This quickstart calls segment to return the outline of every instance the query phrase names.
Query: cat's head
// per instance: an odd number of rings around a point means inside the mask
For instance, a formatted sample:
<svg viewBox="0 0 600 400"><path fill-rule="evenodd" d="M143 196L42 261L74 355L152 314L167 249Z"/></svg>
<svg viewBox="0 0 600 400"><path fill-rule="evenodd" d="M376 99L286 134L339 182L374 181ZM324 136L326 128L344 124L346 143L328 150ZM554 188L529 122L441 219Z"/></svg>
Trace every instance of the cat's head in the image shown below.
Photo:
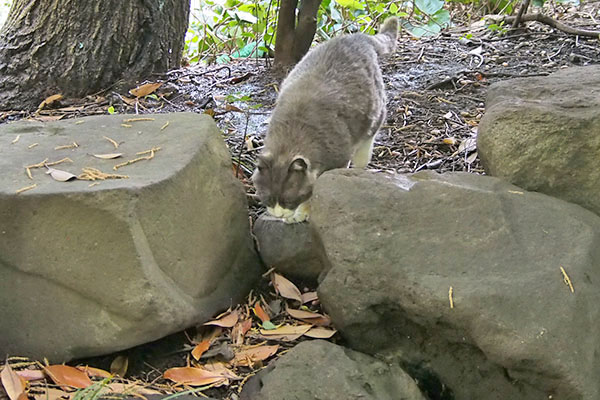
<svg viewBox="0 0 600 400"><path fill-rule="evenodd" d="M271 154L266 152L258 156L257 167L252 177L259 198L271 214L277 217L287 217L311 197L314 183L318 173L311 168L309 159L301 155L288 156Z"/></svg>

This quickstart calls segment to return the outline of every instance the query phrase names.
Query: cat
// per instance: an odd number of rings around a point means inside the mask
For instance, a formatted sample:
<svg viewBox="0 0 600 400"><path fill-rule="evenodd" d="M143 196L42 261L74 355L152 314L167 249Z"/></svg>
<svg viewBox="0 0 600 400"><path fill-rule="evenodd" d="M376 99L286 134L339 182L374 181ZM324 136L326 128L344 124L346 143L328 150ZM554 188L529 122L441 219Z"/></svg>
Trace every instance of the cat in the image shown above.
<svg viewBox="0 0 600 400"><path fill-rule="evenodd" d="M378 58L394 51L398 34L398 18L392 17L385 21L379 33L373 36L358 33L334 38L310 50L291 71L282 83L270 121L263 149L257 160L257 167L252 177L261 203L266 206L269 214L288 223L301 222L309 218L309 201L315 179L325 171L349 166L350 160L355 167L364 168L370 162L374 138L386 117L386 98Z"/></svg>

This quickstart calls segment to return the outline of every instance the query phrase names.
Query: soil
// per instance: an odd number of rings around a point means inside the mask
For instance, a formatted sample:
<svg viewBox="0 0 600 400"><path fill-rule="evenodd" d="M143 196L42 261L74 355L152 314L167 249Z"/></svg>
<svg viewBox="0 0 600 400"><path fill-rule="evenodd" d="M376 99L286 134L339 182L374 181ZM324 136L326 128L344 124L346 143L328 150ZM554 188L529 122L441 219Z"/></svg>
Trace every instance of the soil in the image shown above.
<svg viewBox="0 0 600 400"><path fill-rule="evenodd" d="M486 89L495 82L507 79L546 75L562 68L600 63L600 48L597 38L588 38L567 34L539 23L529 23L525 29L492 32L480 22L466 27L455 27L436 37L416 40L404 34L399 41L396 53L382 62L388 98L388 117L376 141L370 169L410 173L429 168L438 172L461 171L484 174L475 147L478 123L485 110ZM152 81L166 82L158 91L155 99L147 97L136 103L126 98L123 90L112 88L103 93L83 99L63 100L35 114L16 110L0 113L0 123L25 118L48 120L106 113L111 104L117 113L191 112L211 114L221 129L232 156L234 170L246 187L253 217L262 211L252 196L254 192L250 179L276 97L280 78L271 72L268 60L240 60L226 66L191 66L157 76ZM167 367L185 365L188 354L187 339L183 333L131 350L141 358L132 357L132 373L145 381L153 381ZM590 2L583 7L567 9L559 6L553 10L563 23L586 29L600 29L600 2ZM105 368L114 355L88 360L94 365ZM207 393L219 398L233 398L221 390Z"/></svg>

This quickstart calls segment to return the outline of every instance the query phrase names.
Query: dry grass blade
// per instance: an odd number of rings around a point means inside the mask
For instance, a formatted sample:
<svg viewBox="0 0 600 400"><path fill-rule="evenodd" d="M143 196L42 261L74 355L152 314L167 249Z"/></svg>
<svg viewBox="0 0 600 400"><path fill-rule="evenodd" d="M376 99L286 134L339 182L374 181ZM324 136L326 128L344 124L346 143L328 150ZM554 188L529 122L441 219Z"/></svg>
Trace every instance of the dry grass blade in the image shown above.
<svg viewBox="0 0 600 400"><path fill-rule="evenodd" d="M285 298L296 300L302 302L301 292L299 290L293 283L281 275L273 273L271 278L274 287L278 294Z"/></svg>
<svg viewBox="0 0 600 400"><path fill-rule="evenodd" d="M117 142L113 139L106 136L103 136L103 138L109 141L115 148L116 150L119 146L119 143Z"/></svg>
<svg viewBox="0 0 600 400"><path fill-rule="evenodd" d="M16 194L19 194L29 190L31 190L37 187L37 184L33 184L28 186L27 186L16 190Z"/></svg>
<svg viewBox="0 0 600 400"><path fill-rule="evenodd" d="M113 159L118 158L122 156L122 153L109 153L105 154L95 154L92 156L101 159Z"/></svg>
<svg viewBox="0 0 600 400"><path fill-rule="evenodd" d="M101 171L95 168L86 167L82 169L83 173L78 176L78 179L83 180L93 181L97 180L116 179L127 179L130 177L126 175L112 174L108 174Z"/></svg>
<svg viewBox="0 0 600 400"><path fill-rule="evenodd" d="M10 365L6 362L4 367L0 375L1 382L10 400L19 400L24 393L26 386L26 384L22 378L12 369Z"/></svg>

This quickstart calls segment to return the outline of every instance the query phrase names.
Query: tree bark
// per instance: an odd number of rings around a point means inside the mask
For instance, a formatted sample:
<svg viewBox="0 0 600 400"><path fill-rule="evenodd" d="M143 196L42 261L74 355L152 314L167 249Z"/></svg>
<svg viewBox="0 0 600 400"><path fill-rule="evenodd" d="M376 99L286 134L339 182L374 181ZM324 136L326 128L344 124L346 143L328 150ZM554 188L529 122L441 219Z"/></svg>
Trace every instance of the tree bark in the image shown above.
<svg viewBox="0 0 600 400"><path fill-rule="evenodd" d="M275 47L275 68L282 70L286 70L292 67L306 54L309 49L315 34L317 25L317 15L320 4L322 0L301 0L297 19L296 16L296 9L298 5L298 0L281 0L281 4L278 15L277 32L277 37Z"/></svg>
<svg viewBox="0 0 600 400"><path fill-rule="evenodd" d="M135 80L142 79L155 72L163 72L179 66L182 54L190 7L189 0L108 0L96 1L60 0L14 0L6 22L0 31L0 110L13 109L34 109L47 96L60 93L66 96L80 97L109 87L119 80L133 84Z"/></svg>

